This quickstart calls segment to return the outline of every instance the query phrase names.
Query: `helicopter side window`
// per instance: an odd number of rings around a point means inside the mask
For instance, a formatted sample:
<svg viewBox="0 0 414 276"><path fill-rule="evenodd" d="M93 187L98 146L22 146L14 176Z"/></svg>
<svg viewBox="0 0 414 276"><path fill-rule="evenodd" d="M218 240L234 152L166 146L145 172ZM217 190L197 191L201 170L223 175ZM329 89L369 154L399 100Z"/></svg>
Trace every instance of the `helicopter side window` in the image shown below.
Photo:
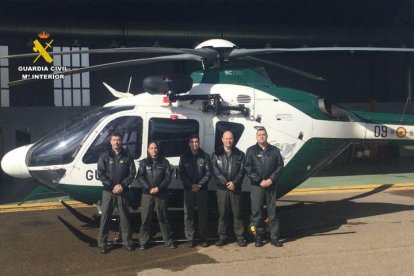
<svg viewBox="0 0 414 276"><path fill-rule="evenodd" d="M133 116L126 116L124 117L120 117L115 119L109 123L105 127L99 134L95 139L91 146L88 149L82 160L86 164L97 163L100 155L103 151L110 148L110 137L113 132L119 132L123 137L122 146L128 149L133 159L138 159L141 155L142 137L142 133L143 121L141 117Z"/></svg>
<svg viewBox="0 0 414 276"><path fill-rule="evenodd" d="M241 136L244 131L244 125L242 124L223 121L221 121L216 123L215 147L215 151L218 151L219 148L223 146L222 139L221 141L222 136L225 131L230 131L233 133L234 139L234 146L236 146Z"/></svg>
<svg viewBox="0 0 414 276"><path fill-rule="evenodd" d="M189 119L183 119L175 120L163 118L153 118L149 120L149 126L148 141L156 141L159 143L162 153L165 157L169 157L180 156L187 150L188 146L188 138L193 134L199 134L199 124L197 120Z"/></svg>

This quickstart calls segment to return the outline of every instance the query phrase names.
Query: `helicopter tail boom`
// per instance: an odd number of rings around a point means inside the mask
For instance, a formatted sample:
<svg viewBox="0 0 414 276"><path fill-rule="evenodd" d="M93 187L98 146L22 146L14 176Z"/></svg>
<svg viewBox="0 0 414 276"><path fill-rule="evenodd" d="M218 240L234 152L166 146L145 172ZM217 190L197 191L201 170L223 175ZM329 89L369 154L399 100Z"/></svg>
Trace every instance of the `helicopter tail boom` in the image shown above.
<svg viewBox="0 0 414 276"><path fill-rule="evenodd" d="M399 114L391 114L368 112L355 111L354 113L361 119L366 123L366 132L365 139L382 140L412 141L414 142L414 115L407 115L403 117Z"/></svg>

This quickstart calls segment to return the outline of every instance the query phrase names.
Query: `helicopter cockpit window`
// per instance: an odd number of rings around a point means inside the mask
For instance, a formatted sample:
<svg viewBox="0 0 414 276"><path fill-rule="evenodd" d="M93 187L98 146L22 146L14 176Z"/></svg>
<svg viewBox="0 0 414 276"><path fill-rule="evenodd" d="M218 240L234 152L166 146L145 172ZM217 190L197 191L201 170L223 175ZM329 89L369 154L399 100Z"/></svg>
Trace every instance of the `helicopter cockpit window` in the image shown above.
<svg viewBox="0 0 414 276"><path fill-rule="evenodd" d="M84 140L88 137L91 132L102 119L114 113L135 108L132 106L120 106L116 107L105 107L92 110L88 112L76 116L66 122L59 128L34 144L28 153L26 163L30 166L39 166L50 165L67 164L73 161Z"/></svg>
<svg viewBox="0 0 414 276"><path fill-rule="evenodd" d="M149 120L149 126L148 141L156 141L159 143L162 153L165 157L169 157L180 156L187 150L188 146L188 138L193 134L199 134L199 124L197 120L189 119L183 119L175 120L163 118L153 118Z"/></svg>
<svg viewBox="0 0 414 276"><path fill-rule="evenodd" d="M123 137L122 146L128 149L133 159L137 159L141 156L142 138L142 134L143 120L141 117L133 116L126 116L117 118L112 121L101 131L92 144L88 149L82 160L85 164L97 163L100 155L104 150L110 148L110 143L109 143L111 135L114 131L120 133Z"/></svg>
<svg viewBox="0 0 414 276"><path fill-rule="evenodd" d="M244 125L242 124L223 121L219 121L216 125L215 146L215 151L216 151L221 147L223 146L222 140L222 136L225 131L230 131L233 133L234 139L234 146L236 146L241 136L244 131Z"/></svg>

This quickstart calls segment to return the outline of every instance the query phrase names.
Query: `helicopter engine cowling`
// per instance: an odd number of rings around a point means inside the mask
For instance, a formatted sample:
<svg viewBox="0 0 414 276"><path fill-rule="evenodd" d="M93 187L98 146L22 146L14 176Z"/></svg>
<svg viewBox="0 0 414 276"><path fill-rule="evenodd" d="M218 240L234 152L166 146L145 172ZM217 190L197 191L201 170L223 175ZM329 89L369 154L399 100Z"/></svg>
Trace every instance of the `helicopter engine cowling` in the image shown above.
<svg viewBox="0 0 414 276"><path fill-rule="evenodd" d="M149 76L144 79L143 83L143 87L148 93L153 94L165 94L169 92L173 94L179 94L188 92L192 88L193 82L192 78L188 76L182 75L173 75L171 76Z"/></svg>
<svg viewBox="0 0 414 276"><path fill-rule="evenodd" d="M324 98L319 98L318 103L319 108L322 113L332 118L339 119L346 121L351 121L351 119L349 116L349 111L345 108L339 105L331 103Z"/></svg>

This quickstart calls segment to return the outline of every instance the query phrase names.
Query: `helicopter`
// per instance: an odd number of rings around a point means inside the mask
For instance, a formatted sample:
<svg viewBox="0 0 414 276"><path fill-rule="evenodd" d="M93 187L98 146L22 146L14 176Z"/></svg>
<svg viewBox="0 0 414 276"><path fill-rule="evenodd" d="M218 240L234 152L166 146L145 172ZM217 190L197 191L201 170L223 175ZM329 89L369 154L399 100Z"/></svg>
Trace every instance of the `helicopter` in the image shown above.
<svg viewBox="0 0 414 276"><path fill-rule="evenodd" d="M412 48L367 48L357 47L241 49L231 42L223 39L212 39L199 44L195 49L177 48L147 47L71 51L71 53L137 53L168 54L163 56L122 61L81 68L58 73L63 75L134 65L150 64L156 62L182 60L200 61L203 68L193 72L188 76L175 75L167 76L148 76L143 80L144 93L135 94L119 91L104 83L106 87L117 99L101 107L72 118L61 127L32 144L17 148L7 153L0 162L3 171L14 178L33 178L50 189L60 191L79 201L89 204L100 204L102 186L97 174L97 161L101 152L107 148L111 133L115 131L123 135L122 145L130 151L138 167L138 161L147 155L146 149L149 141L158 141L163 154L169 161L174 171L174 176L169 188L173 198L171 206L181 206L182 186L177 170L180 156L187 148L188 137L193 134L199 134L202 149L210 154L220 147L222 132L229 130L233 132L236 146L243 151L255 143L255 129L265 127L268 133L269 143L278 147L284 159L285 167L277 184L278 199L294 189L329 163L352 144L367 141L391 141L402 144L414 144L414 116L392 114L352 111L316 95L303 91L274 85L263 66L247 64L242 61L252 61L276 66L313 79L322 79L318 76L253 56L287 52L322 51L373 51L414 52ZM132 207L138 208L141 188L135 180L130 189L130 202ZM249 192L249 181L246 176L242 186L244 192ZM18 85L32 80L27 79L11 82L10 85ZM12 58L32 56L37 54L25 54L0 58ZM213 192L215 188L211 182L208 188Z"/></svg>

